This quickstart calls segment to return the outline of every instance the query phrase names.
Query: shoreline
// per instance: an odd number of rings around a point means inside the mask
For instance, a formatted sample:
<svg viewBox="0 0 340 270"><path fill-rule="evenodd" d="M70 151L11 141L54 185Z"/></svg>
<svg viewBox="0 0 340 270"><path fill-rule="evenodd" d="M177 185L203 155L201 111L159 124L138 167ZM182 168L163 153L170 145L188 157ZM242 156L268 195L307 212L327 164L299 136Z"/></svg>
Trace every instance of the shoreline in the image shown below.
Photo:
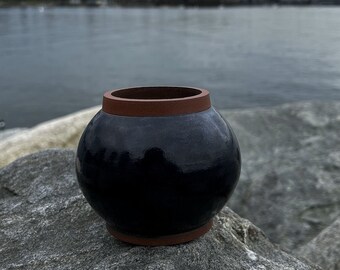
<svg viewBox="0 0 340 270"><path fill-rule="evenodd" d="M219 112L229 112L236 113L245 112L249 113L255 111L269 111L290 106L296 106L304 104L318 105L323 104L335 104L339 103L340 105L340 100L326 101L314 101L304 101L288 102L280 104L264 106L247 107L233 108L218 108L212 104L213 107ZM42 125L48 124L50 123L62 121L71 117L89 113L95 110L100 111L102 104L93 106L81 109L73 112L64 114L38 123L31 126L14 126L6 129L6 123L4 128L0 129L0 134L3 134L7 132L10 134L10 131L19 130L28 130L33 129ZM0 138L1 141L1 135Z"/></svg>

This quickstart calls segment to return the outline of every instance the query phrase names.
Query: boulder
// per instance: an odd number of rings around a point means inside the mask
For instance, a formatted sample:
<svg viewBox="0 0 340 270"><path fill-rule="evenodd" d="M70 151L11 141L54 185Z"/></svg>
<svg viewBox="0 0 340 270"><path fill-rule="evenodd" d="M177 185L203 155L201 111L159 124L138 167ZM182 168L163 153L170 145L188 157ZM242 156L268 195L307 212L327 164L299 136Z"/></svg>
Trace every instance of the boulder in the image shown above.
<svg viewBox="0 0 340 270"><path fill-rule="evenodd" d="M227 207L215 218L212 230L201 238L186 244L166 247L142 247L129 245L118 241L111 237L106 231L103 220L97 216L86 202L77 185L74 169L74 152L70 150L63 150L53 149L33 154L17 160L0 171L0 264L3 269L183 269L281 269L319 269L318 267L300 260L289 254L270 242L260 229L255 226L249 221L241 218Z"/></svg>
<svg viewBox="0 0 340 270"><path fill-rule="evenodd" d="M18 158L28 154L36 152L43 149L54 148L70 148L76 146L84 129L92 117L100 110L99 106L87 109L62 117L51 120L40 124L34 127L15 134L6 138L3 138L0 142L0 168L8 164Z"/></svg>
<svg viewBox="0 0 340 270"><path fill-rule="evenodd" d="M265 232L271 240L288 249L293 249L305 244L315 237L336 219L340 214L340 102L332 102L328 103L305 103L289 104L271 108L251 110L221 111L222 115L230 122L240 142L242 157L242 174L235 192L228 205L239 214L251 220Z"/></svg>
<svg viewBox="0 0 340 270"><path fill-rule="evenodd" d="M326 270L340 270L340 217L329 226L321 232L321 233L308 243L298 249L297 254L319 265Z"/></svg>
<svg viewBox="0 0 340 270"><path fill-rule="evenodd" d="M231 208L241 215L251 220L266 233L272 241L292 250L309 242L336 219L340 213L340 153L340 102L318 103L305 102L260 109L222 110L221 114L230 122L240 142L243 162L240 182L229 204ZM66 147L75 148L82 132L87 123L101 107L95 107L61 118L47 122L7 138L0 142L0 167L23 155L47 148L54 147Z"/></svg>

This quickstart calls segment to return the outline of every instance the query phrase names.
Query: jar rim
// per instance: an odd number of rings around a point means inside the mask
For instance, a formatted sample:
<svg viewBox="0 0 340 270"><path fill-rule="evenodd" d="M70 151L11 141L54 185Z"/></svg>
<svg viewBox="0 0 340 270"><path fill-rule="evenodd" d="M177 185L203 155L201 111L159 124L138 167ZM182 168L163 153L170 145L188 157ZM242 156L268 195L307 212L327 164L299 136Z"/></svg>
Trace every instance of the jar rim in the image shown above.
<svg viewBox="0 0 340 270"><path fill-rule="evenodd" d="M208 90L193 87L171 86L144 86L142 87L136 87L124 88L108 91L104 94L102 110L107 113L115 115L128 116L162 116L186 114L203 111L209 109L211 104Z"/></svg>

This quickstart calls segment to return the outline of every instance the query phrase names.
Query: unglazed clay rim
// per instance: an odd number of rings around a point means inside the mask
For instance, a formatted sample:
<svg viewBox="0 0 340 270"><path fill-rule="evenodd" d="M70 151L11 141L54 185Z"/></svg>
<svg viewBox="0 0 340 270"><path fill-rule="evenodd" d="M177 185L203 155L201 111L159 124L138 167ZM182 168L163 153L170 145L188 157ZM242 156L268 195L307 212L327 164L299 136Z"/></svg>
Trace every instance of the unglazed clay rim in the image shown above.
<svg viewBox="0 0 340 270"><path fill-rule="evenodd" d="M121 241L124 242L136 245L147 246L162 246L175 245L184 243L192 241L202 236L208 232L212 228L213 224L213 220L211 218L207 223L200 227L196 229L190 231L172 235L161 236L156 238L148 238L129 235L120 232L114 229L107 224L106 225L108 231L112 236Z"/></svg>
<svg viewBox="0 0 340 270"><path fill-rule="evenodd" d="M135 87L118 89L109 91L104 94L103 99L102 110L108 114L124 116L165 116L186 114L204 111L211 107L209 92L204 89L190 87L164 86L151 86L149 87ZM124 98L112 95L116 92L142 90L148 91L146 90L151 88L154 92L157 88L161 91L171 91L171 89L191 92L196 91L200 93L189 96L177 98L148 99L134 98Z"/></svg>

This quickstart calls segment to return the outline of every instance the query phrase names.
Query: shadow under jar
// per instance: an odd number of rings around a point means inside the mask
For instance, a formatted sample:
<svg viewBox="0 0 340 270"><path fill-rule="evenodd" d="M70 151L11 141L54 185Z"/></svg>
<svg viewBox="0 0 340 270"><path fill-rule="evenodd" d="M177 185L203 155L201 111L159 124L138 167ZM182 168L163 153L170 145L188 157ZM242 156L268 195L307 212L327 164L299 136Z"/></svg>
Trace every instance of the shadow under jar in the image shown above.
<svg viewBox="0 0 340 270"><path fill-rule="evenodd" d="M129 88L106 92L104 95L102 108L88 124L79 142L76 161L76 171L81 190L92 207L106 222L108 231L115 237L125 242L140 245L172 245L190 241L206 233L212 227L212 218L222 209L236 186L240 174L241 160L238 142L230 126L215 110L211 105L208 91L196 88L159 86L161 87L143 87Z"/></svg>

